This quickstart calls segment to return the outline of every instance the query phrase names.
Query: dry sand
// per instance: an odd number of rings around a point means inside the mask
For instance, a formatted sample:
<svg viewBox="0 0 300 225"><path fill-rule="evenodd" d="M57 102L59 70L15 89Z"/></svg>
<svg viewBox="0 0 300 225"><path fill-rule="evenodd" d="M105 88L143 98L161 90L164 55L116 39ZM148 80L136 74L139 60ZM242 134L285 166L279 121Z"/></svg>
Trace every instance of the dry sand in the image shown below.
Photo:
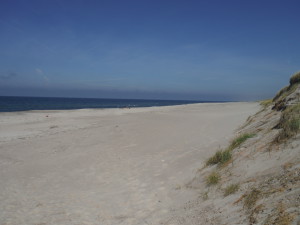
<svg viewBox="0 0 300 225"><path fill-rule="evenodd" d="M159 224L171 215L175 208L179 207L191 199L195 198L200 194L191 189L184 188L185 184L190 181L206 159L210 156L221 146L226 145L234 135L234 130L245 121L248 116L260 109L257 103L212 103L177 106L130 109L83 110L61 111L37 111L13 113L0 113L0 225L46 225L123 224Z"/></svg>

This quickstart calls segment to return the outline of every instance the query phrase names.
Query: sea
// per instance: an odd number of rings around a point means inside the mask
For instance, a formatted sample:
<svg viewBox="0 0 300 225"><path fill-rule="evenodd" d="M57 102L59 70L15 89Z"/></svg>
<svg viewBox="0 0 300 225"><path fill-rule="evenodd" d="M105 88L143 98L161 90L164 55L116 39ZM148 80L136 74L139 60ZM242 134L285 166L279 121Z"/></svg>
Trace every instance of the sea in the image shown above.
<svg viewBox="0 0 300 225"><path fill-rule="evenodd" d="M14 112L18 111L41 110L60 110L83 109L93 109L116 108L125 108L142 107L165 106L177 105L199 103L208 102L210 101L199 101L177 100L163 100L129 99L116 99L94 98L73 98L51 97L27 97L5 96L0 96L0 112Z"/></svg>

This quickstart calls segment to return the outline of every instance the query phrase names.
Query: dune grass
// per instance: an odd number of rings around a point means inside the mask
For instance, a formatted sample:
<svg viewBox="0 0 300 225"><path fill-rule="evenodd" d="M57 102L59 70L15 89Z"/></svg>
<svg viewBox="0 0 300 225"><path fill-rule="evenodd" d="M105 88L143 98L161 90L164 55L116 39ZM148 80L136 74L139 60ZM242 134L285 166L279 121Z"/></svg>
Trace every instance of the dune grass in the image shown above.
<svg viewBox="0 0 300 225"><path fill-rule="evenodd" d="M263 225L289 225L293 224L294 219L294 215L290 214L291 213L286 212L286 209L282 202L278 204L278 205L272 214L269 215L267 219Z"/></svg>
<svg viewBox="0 0 300 225"><path fill-rule="evenodd" d="M235 138L231 143L229 147L230 150L232 150L238 147L248 139L253 137L256 135L254 134L244 133L246 134L242 134Z"/></svg>
<svg viewBox="0 0 300 225"><path fill-rule="evenodd" d="M281 96L289 90L289 86L285 86L287 87L282 88L275 96L273 99L273 101L274 101L278 100Z"/></svg>
<svg viewBox="0 0 300 225"><path fill-rule="evenodd" d="M290 85L283 88L277 93L273 99L273 102L283 99L296 90L296 89L300 82L300 71L291 76L290 81Z"/></svg>
<svg viewBox="0 0 300 225"><path fill-rule="evenodd" d="M290 79L290 85L297 84L295 83L300 83L300 71L296 72L295 75L294 73Z"/></svg>
<svg viewBox="0 0 300 225"><path fill-rule="evenodd" d="M254 207L261 194L260 190L253 188L255 189L252 189L250 193L245 196L244 205L246 208L250 209Z"/></svg>
<svg viewBox="0 0 300 225"><path fill-rule="evenodd" d="M239 184L232 184L228 186L227 186L224 191L224 197L228 196L229 195L233 194L239 190Z"/></svg>
<svg viewBox="0 0 300 225"><path fill-rule="evenodd" d="M207 185L211 186L212 185L216 185L220 180L220 176L218 172L217 171L213 171L206 179L206 181Z"/></svg>
<svg viewBox="0 0 300 225"><path fill-rule="evenodd" d="M279 123L277 127L280 128L281 128L281 130L276 138L276 140L279 144L280 143L296 135L300 130L300 103L297 104L292 106L289 106L282 114Z"/></svg>
<svg viewBox="0 0 300 225"><path fill-rule="evenodd" d="M219 164L223 164L231 159L232 157L231 151L226 150L224 151L218 151L211 157L206 161L206 165L208 166L209 165Z"/></svg>
<svg viewBox="0 0 300 225"><path fill-rule="evenodd" d="M260 105L264 107L265 108L269 106L273 103L273 100L271 99L268 99L260 101Z"/></svg>
<svg viewBox="0 0 300 225"><path fill-rule="evenodd" d="M232 159L232 151L246 141L246 140L255 136L255 134L250 134L246 133L240 135L233 140L227 149L218 151L211 157L206 161L206 166L218 164L222 165Z"/></svg>
<svg viewBox="0 0 300 225"><path fill-rule="evenodd" d="M279 101L285 98L289 95L295 91L299 84L297 83L293 83L292 85L284 87L284 88L279 91L273 99L273 102L278 101Z"/></svg>

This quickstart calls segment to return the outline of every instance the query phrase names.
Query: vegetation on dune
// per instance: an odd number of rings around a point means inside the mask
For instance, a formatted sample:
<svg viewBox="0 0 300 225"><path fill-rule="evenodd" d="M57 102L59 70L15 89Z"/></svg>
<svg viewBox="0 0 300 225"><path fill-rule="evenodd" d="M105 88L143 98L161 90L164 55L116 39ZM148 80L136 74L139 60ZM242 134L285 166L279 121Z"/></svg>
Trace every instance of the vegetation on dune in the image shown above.
<svg viewBox="0 0 300 225"><path fill-rule="evenodd" d="M208 198L208 191L207 191L203 193L202 194L202 198L204 201L208 200L209 196Z"/></svg>
<svg viewBox="0 0 300 225"><path fill-rule="evenodd" d="M250 209L254 207L261 194L260 190L253 188L255 189L252 189L250 193L245 196L244 205L246 208Z"/></svg>
<svg viewBox="0 0 300 225"><path fill-rule="evenodd" d="M296 135L300 130L300 103L297 104L292 106L289 106L282 114L278 126L277 124L277 128L280 128L281 130L278 135L276 139L277 142L279 143L288 139Z"/></svg>
<svg viewBox="0 0 300 225"><path fill-rule="evenodd" d="M300 71L296 72L295 75L294 73L290 79L290 85L297 84L295 83L300 83Z"/></svg>
<svg viewBox="0 0 300 225"><path fill-rule="evenodd" d="M232 184L228 186L227 186L224 191L224 197L228 196L229 195L233 194L239 190L239 184Z"/></svg>
<svg viewBox="0 0 300 225"><path fill-rule="evenodd" d="M219 164L223 164L228 161L232 158L231 151L227 150L223 151L218 151L211 157L210 157L206 162L207 167L209 165Z"/></svg>
<svg viewBox="0 0 300 225"><path fill-rule="evenodd" d="M206 181L207 185L216 185L220 180L220 176L218 172L214 171L206 178Z"/></svg>
<svg viewBox="0 0 300 225"><path fill-rule="evenodd" d="M221 165L231 160L232 156L232 151L246 141L246 140L255 136L255 134L251 134L245 133L246 134L242 134L234 139L231 143L227 149L218 151L211 157L206 161L206 164L207 166L212 165L219 164Z"/></svg>
<svg viewBox="0 0 300 225"><path fill-rule="evenodd" d="M229 147L230 150L232 150L238 147L248 139L253 137L256 135L254 134L244 133L246 134L242 134L236 138L232 141Z"/></svg>
<svg viewBox="0 0 300 225"><path fill-rule="evenodd" d="M295 91L300 83L300 72L296 72L290 79L290 85L280 90L273 99L269 99L261 101L260 104L264 107L268 106L275 102L273 109L281 110L285 110L282 115L279 123L277 127L282 129L277 138L278 142L289 138L293 136L299 132L300 126L299 116L300 114L300 108L299 104L295 106L289 107L286 110L286 105L284 99L289 95ZM215 154L206 161L206 166L218 164L221 165L231 160L232 156L232 151L237 148L248 139L255 136L255 134L244 133L235 138L228 147L224 150L217 151Z"/></svg>
<svg viewBox="0 0 300 225"><path fill-rule="evenodd" d="M290 213L286 212L286 210L283 204L281 203L279 203L276 209L271 215L269 215L264 224L265 225L288 225L292 224L292 223L294 219L294 215L293 217Z"/></svg>
<svg viewBox="0 0 300 225"><path fill-rule="evenodd" d="M295 83L290 86L287 86L280 90L273 99L273 102L279 101L285 98L289 95L295 91L298 86L298 83Z"/></svg>
<svg viewBox="0 0 300 225"><path fill-rule="evenodd" d="M287 87L282 88L275 96L273 99L273 101L275 101L281 97L282 95L288 91L290 86L285 86Z"/></svg>
<svg viewBox="0 0 300 225"><path fill-rule="evenodd" d="M273 142L268 142L270 148L275 143L282 143L295 136L300 133L300 105L299 101L300 97L300 93L294 93L300 85L300 72L296 72L290 79L290 85L280 90L273 99L269 99L261 101L260 104L262 108L258 113L253 116L248 118L247 125L243 127L244 128L255 120L257 114L264 112L263 122L268 122L271 120L278 122L278 115L281 115L278 124L274 127L274 123L270 123L266 126L260 127L257 131L262 135L260 135L264 140L264 135L260 130L267 130L268 132L273 128L280 129ZM235 203L242 201L248 216L250 225L259 222L256 220L261 219L264 210L270 206L264 203L264 202L260 204L259 199L270 199L270 195L286 189L284 185L286 175L285 172L279 180L280 182L267 190L263 189L274 183L265 180L261 181L255 178L251 179L251 182L256 182L255 186L260 188L253 188L249 190L249 186L246 186L247 190ZM224 172L221 170L232 161L232 152L243 144L246 140L255 136L255 133L243 133L232 140L228 147L218 151L206 161L206 166L215 165L219 166L215 168L210 168L214 170L205 179L207 185L209 186L221 183L221 173L223 184L228 178L232 181L229 177L233 175L230 167ZM288 225L293 224L296 215L290 211L292 204L287 205L288 211L281 202L277 207L274 205L270 214L261 221L263 225ZM240 189L240 185L237 182L226 186L222 189L224 197L235 193ZM205 192L202 197L204 200L208 199L208 192ZM273 104L272 110L277 110L277 113L272 113L271 108L266 108ZM241 154L249 150L247 149L240 149ZM244 183L241 179L240 183L245 189ZM249 130L253 131L253 126L251 126ZM256 185L259 181L262 185ZM261 144L260 140L256 141ZM248 148L250 145L244 146Z"/></svg>
<svg viewBox="0 0 300 225"><path fill-rule="evenodd" d="M283 88L277 93L273 99L273 102L280 101L285 98L289 95L294 92L300 83L300 71L296 73L290 78L290 85Z"/></svg>
<svg viewBox="0 0 300 225"><path fill-rule="evenodd" d="M260 105L264 107L267 107L271 105L273 101L272 99L268 99L260 101Z"/></svg>

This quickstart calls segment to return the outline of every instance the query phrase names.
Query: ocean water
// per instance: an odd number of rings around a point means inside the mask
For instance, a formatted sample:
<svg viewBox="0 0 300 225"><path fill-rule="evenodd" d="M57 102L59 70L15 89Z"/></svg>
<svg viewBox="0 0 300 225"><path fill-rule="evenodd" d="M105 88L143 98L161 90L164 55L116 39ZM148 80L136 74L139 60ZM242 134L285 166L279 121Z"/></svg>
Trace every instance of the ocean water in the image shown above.
<svg viewBox="0 0 300 225"><path fill-rule="evenodd" d="M204 101L195 101L173 100L153 100L131 99L108 99L86 98L66 98L44 97L16 97L0 96L0 112L28 111L29 110L68 110L73 109L96 108L114 108L137 107L165 106L176 105L188 104L197 103L201 103Z"/></svg>

